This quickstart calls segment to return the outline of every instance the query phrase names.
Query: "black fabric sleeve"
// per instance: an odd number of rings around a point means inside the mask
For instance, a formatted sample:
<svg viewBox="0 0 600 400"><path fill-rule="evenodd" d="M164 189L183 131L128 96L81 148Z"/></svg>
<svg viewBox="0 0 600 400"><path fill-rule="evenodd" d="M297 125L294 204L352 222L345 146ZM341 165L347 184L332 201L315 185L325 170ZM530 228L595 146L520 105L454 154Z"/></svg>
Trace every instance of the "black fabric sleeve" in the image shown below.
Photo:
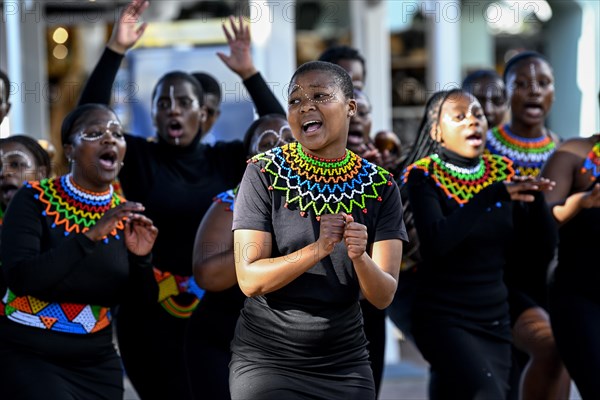
<svg viewBox="0 0 600 400"><path fill-rule="evenodd" d="M286 117L286 113L278 100L273 93L260 73L259 71L257 73L243 81L243 83L251 97L256 108L256 112L260 116L266 115L271 113L280 114Z"/></svg>
<svg viewBox="0 0 600 400"><path fill-rule="evenodd" d="M145 256L138 256L132 253L129 253L130 277L129 275L130 285L134 293L138 293L138 298L144 299L147 304L155 304L158 300L159 291L158 284L155 279L154 276L151 253Z"/></svg>
<svg viewBox="0 0 600 400"><path fill-rule="evenodd" d="M534 202L530 203L519 202L515 204L513 215L515 230L509 252L506 274L506 280L509 285L524 289L527 293L532 295L539 301L544 299L546 290L548 270L553 260L558 243L558 227L542 194L538 193L532 193L535 197Z"/></svg>
<svg viewBox="0 0 600 400"><path fill-rule="evenodd" d="M499 201L509 201L510 197L503 183L497 182L483 189L466 204L462 207L458 208L448 216L444 215L441 202L440 190L432 179L426 176L423 171L414 168L409 175L407 183L410 204L413 211L415 224L423 254L430 254L434 257L442 257L452 250L456 248L459 243L465 239L471 230L479 221L485 210Z"/></svg>
<svg viewBox="0 0 600 400"><path fill-rule="evenodd" d="M111 50L107 46L87 81L81 93L78 105L93 103L97 103L110 105L112 94L112 87L124 56Z"/></svg>
<svg viewBox="0 0 600 400"><path fill-rule="evenodd" d="M239 183L246 169L246 155L244 150L243 143L239 140L234 140L236 141L224 142L220 141L214 144L208 153L209 160L215 165L218 166L218 170L226 179L228 186L234 187Z"/></svg>
<svg viewBox="0 0 600 400"><path fill-rule="evenodd" d="M2 269L6 283L16 294L21 295L25 294L38 296L46 292L64 279L76 266L85 267L80 261L84 257L92 252L97 244L82 234L72 234L70 238L64 241L58 246L47 251L43 251L43 243L48 239L43 236L48 233L44 229L45 222L39 202L34 198L33 190L24 186L16 194L11 202L4 219L2 234Z"/></svg>
<svg viewBox="0 0 600 400"><path fill-rule="evenodd" d="M268 232L273 232L272 221L272 200L271 193L268 189L269 183L266 176L261 171L260 166L254 163L250 163L247 167L246 171L242 179L239 190L235 199L232 229L247 229Z"/></svg>
<svg viewBox="0 0 600 400"><path fill-rule="evenodd" d="M384 194L381 210L378 218L376 230L374 238L374 242L392 239L399 239L404 241L408 241L408 237L403 219L403 209L399 191L397 184L393 181L391 181L393 185L387 188L387 193Z"/></svg>

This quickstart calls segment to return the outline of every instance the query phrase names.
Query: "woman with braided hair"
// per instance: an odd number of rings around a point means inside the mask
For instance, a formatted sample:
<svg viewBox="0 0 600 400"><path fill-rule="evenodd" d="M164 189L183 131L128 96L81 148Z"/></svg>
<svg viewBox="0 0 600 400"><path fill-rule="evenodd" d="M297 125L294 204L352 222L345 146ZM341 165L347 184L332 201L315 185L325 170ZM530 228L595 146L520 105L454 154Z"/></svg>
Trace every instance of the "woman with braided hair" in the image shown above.
<svg viewBox="0 0 600 400"><path fill-rule="evenodd" d="M418 270L418 283L413 312L413 333L417 346L430 365L431 375L429 390L431 399L505 399L508 393L511 362L511 335L506 286L503 279L504 272L512 263L512 255L508 250L517 231L536 228L536 234L547 237L548 247L537 249L537 253L546 257L552 257L555 243L554 221L539 191L552 188L554 183L544 179L529 177L516 178L512 161L505 157L484 154L487 124L481 105L474 96L460 89L444 92L435 109L428 111L424 125L431 127L420 146L414 148L408 159L417 160L406 168L402 178L407 190L423 259ZM428 154L433 145L436 151Z"/></svg>

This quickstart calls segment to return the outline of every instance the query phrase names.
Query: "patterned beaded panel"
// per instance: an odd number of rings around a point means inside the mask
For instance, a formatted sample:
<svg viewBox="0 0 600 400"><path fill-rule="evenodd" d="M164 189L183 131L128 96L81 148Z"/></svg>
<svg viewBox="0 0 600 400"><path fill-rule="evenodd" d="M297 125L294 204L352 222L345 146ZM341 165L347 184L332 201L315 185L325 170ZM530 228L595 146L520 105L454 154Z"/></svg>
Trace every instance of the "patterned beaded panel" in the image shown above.
<svg viewBox="0 0 600 400"><path fill-rule="evenodd" d="M471 169L463 168L441 160L437 154L432 154L431 156L421 159L407 167L403 173L402 180L405 184L411 170L416 169L422 170L425 174L431 177L444 192L448 198L453 199L458 202L461 206L465 204L475 195L488 186L499 181L510 181L515 174L512 161L508 158L495 155L484 154L477 166Z"/></svg>
<svg viewBox="0 0 600 400"><path fill-rule="evenodd" d="M9 288L3 299L5 306L5 315L14 322L21 324L39 328L62 332L78 334L87 334L96 332L110 325L111 319L110 308L93 305L66 303L51 303L40 300L31 296L16 296Z"/></svg>
<svg viewBox="0 0 600 400"><path fill-rule="evenodd" d="M43 215L50 218L52 229L63 228L66 237L73 232L83 233L89 230L102 216L105 212L121 203L123 199L113 192L112 186L108 191L101 193L94 193L77 186L72 180L71 175L56 178L43 180L38 182L33 181L25 183L27 187L34 189L34 197L44 205ZM86 334L93 333L110 325L111 317L109 308L96 305L67 303L51 303L43 301L32 296L16 296L9 288L3 299L5 315L12 321L29 326L56 331L79 334ZM124 227L123 222L119 222L118 227L109 234L116 240L119 240ZM104 243L108 243L108 237L104 237Z"/></svg>
<svg viewBox="0 0 600 400"><path fill-rule="evenodd" d="M540 172L542 165L555 150L556 144L549 135L545 135L538 138L525 138L514 135L510 130L508 124L492 128L488 133L486 145L486 153L495 154L507 157L513 161L515 170L518 175L527 175L538 176Z"/></svg>
<svg viewBox="0 0 600 400"><path fill-rule="evenodd" d="M313 156L305 152L300 143L291 143L255 156L249 162L264 161L264 166L261 171L270 176L271 185L268 190L275 190L285 192L285 207L291 209L297 209L303 217L310 212L318 219L324 214L333 214L341 212L351 213L358 208L362 213L367 213L367 199L382 201L381 194L381 185L391 186L393 176L381 167L371 163L348 150L344 156L338 159L324 159Z"/></svg>
<svg viewBox="0 0 600 400"><path fill-rule="evenodd" d="M85 233L101 218L106 211L118 205L124 200L113 191L112 185L109 190L103 193L93 193L79 187L72 181L71 174L53 179L48 179L37 182L28 182L27 186L33 188L37 192L35 197L46 206L42 214L54 219L53 228L62 227L66 237L72 232ZM115 229L110 233L115 239L119 239L118 231L122 231L124 227L122 220Z"/></svg>

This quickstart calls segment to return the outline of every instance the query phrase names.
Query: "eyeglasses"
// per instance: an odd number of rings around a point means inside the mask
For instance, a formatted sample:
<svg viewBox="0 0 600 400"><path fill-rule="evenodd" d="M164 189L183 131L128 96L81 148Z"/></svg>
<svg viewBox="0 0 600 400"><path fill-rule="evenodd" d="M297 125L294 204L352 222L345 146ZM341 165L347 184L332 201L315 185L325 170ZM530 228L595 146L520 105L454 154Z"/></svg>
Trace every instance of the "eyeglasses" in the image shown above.
<svg viewBox="0 0 600 400"><path fill-rule="evenodd" d="M257 154L265 152L275 147L287 144L295 141L290 126L286 124L281 127L278 132L272 129L268 129L262 132L258 137L254 143L252 150L253 154Z"/></svg>
<svg viewBox="0 0 600 400"><path fill-rule="evenodd" d="M111 120L107 122L106 126L97 125L88 127L79 132L79 134L82 140L91 142L100 140L103 136L107 133L117 140L124 140L124 134L121 126L119 122Z"/></svg>
<svg viewBox="0 0 600 400"><path fill-rule="evenodd" d="M183 98L178 98L173 102L171 98L162 98L158 99L156 103L156 107L160 110L168 110L173 108L173 103L176 103L179 108L183 110L189 110L194 109L199 107L198 100L186 97L181 97Z"/></svg>

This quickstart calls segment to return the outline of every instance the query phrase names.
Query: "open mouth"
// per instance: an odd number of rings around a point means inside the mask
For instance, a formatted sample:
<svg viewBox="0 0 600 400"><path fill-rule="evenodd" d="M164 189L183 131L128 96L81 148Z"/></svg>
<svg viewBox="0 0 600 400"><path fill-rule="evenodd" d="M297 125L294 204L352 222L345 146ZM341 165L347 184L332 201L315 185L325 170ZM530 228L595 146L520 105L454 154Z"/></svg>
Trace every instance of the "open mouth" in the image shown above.
<svg viewBox="0 0 600 400"><path fill-rule="evenodd" d="M0 195L4 201L4 203L8 203L12 198L15 194L19 188L17 185L9 183L5 183L7 184L2 184L0 187Z"/></svg>
<svg viewBox="0 0 600 400"><path fill-rule="evenodd" d="M169 137L174 138L178 138L182 136L183 134L183 128L182 124L178 121L174 120L171 120L168 125L167 130Z"/></svg>
<svg viewBox="0 0 600 400"><path fill-rule="evenodd" d="M351 130L349 132L347 141L349 145L360 145L364 143L364 139L361 131Z"/></svg>
<svg viewBox="0 0 600 400"><path fill-rule="evenodd" d="M542 107L539 103L528 103L526 104L525 105L525 112L527 116L534 118L538 118L542 116L544 112L543 108Z"/></svg>
<svg viewBox="0 0 600 400"><path fill-rule="evenodd" d="M313 133L320 129L322 125L322 122L317 120L312 120L306 122L302 124L302 129L304 133Z"/></svg>
<svg viewBox="0 0 600 400"><path fill-rule="evenodd" d="M482 145L483 143L483 138L481 134L479 133L474 133L470 135L469 135L466 139L469 144L474 147L478 147Z"/></svg>
<svg viewBox="0 0 600 400"><path fill-rule="evenodd" d="M112 149L110 149L101 153L99 158L100 162L100 165L105 169L110 170L114 170L116 167L117 163L118 155L116 151Z"/></svg>

